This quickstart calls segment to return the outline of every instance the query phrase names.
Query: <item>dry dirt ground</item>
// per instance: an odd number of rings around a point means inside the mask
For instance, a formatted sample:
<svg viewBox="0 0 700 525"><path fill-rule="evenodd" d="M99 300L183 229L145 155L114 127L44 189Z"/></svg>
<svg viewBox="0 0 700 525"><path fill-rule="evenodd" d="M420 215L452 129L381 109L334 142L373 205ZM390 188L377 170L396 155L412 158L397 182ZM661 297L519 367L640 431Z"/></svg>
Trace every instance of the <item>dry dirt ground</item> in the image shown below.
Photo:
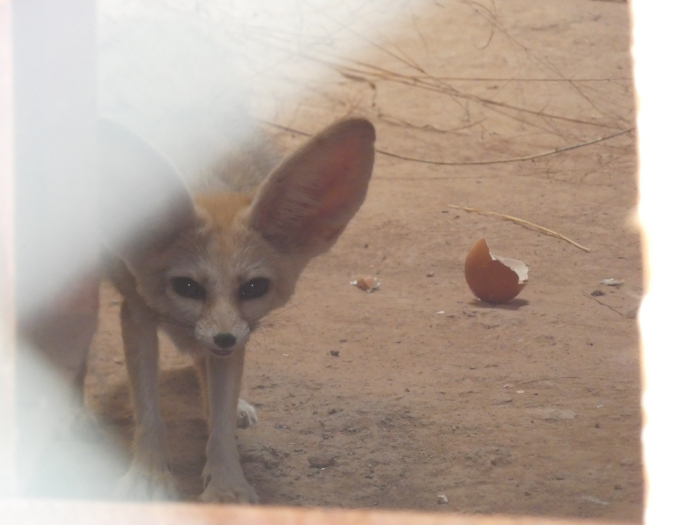
<svg viewBox="0 0 700 525"><path fill-rule="evenodd" d="M372 41L351 60L333 60L325 77L307 85L293 107L269 109L264 99L259 106L264 119L289 129L274 128L290 146L347 112L369 116L377 127L379 153L367 202L333 250L310 264L290 305L270 317L248 346L244 397L258 408L259 426L238 433L246 474L265 505L399 508L460 513L503 513L641 521L643 502L638 336L635 315L643 284L639 237L628 221L636 201L634 103L629 46L629 19L627 3L589 0L512 0L478 4L448 0L415 7L405 26ZM175 472L188 499L200 493L206 431L194 369L163 340L161 394ZM131 433L131 414L118 323L119 296L107 284L102 289L101 328L93 344L88 381L88 404L124 444ZM530 283L513 303L496 307L476 301L464 281L463 263L470 246L484 236L496 254L520 259L530 266ZM498 218L447 207L451 204L513 215L555 230L590 248L590 254L565 241ZM365 294L348 282L366 274L381 281L380 291ZM321 469L309 466L311 456L333 457L334 465ZM625 282L617 287L600 284L607 277ZM545 156L553 150L581 146Z"/></svg>

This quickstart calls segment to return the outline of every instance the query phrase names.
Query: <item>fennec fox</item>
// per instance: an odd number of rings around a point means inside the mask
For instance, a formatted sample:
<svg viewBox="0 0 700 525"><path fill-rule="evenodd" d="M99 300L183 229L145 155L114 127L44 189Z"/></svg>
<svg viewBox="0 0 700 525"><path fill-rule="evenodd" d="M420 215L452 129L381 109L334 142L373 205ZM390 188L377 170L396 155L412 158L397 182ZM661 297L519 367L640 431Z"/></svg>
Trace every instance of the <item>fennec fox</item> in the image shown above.
<svg viewBox="0 0 700 525"><path fill-rule="evenodd" d="M157 328L162 328L180 350L191 355L199 369L209 428L202 501L256 503L259 498L242 473L235 435L238 404L246 342L265 315L289 301L300 273L311 258L324 252L334 244L364 200L373 167L375 131L372 125L364 119L347 119L328 127L267 173L261 173L268 162L223 160L211 178L216 180L193 195L169 161L128 129L107 119L100 122L101 209L106 243L111 254L106 263L112 280L124 298L121 310L122 333L135 413L133 461L118 490L129 498L176 499L178 490L169 465L164 424L159 410L157 391L158 357ZM259 186L248 193L233 191L252 184L257 175ZM243 402L242 408L253 418L255 413ZM244 165L246 174L235 172ZM123 182L127 178L139 186Z"/></svg>

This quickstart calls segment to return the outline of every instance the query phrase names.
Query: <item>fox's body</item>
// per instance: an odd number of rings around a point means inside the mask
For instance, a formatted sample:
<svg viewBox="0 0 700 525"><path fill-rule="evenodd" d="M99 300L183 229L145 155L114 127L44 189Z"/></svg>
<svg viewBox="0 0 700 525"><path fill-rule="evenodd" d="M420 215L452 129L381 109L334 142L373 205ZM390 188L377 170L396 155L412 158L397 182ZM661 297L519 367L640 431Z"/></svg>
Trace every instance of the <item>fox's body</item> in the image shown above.
<svg viewBox="0 0 700 525"><path fill-rule="evenodd" d="M293 293L298 277L309 260L331 247L364 200L373 164L374 129L370 123L361 119L341 121L321 133L276 167L273 148L257 143L244 159L224 158L205 178L188 189L170 162L129 130L114 122L104 121L100 128L103 230L110 253L107 264L111 278L124 298L121 313L123 338L135 412L134 460L119 489L128 497L175 498L178 492L169 467L164 425L157 405L158 346L157 329L161 326L180 350L192 355L199 369L210 432L204 476L204 501L257 502L257 495L244 478L239 462L235 436L237 408L254 423L255 411L239 398L246 342L266 313L285 304Z"/></svg>

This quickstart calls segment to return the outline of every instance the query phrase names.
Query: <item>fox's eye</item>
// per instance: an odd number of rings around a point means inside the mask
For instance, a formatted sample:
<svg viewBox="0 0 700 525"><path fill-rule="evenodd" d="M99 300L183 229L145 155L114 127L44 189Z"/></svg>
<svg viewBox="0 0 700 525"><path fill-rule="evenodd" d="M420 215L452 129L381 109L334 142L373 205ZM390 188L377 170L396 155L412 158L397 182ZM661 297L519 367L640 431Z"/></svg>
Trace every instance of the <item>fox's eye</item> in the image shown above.
<svg viewBox="0 0 700 525"><path fill-rule="evenodd" d="M174 291L179 295L186 298L199 300L203 300L206 295L206 291L204 287L192 279L185 277L176 277L171 279L171 284Z"/></svg>
<svg viewBox="0 0 700 525"><path fill-rule="evenodd" d="M255 278L249 281L248 281L241 286L238 291L239 298L244 300L258 298L266 294L269 288L269 280L265 278Z"/></svg>

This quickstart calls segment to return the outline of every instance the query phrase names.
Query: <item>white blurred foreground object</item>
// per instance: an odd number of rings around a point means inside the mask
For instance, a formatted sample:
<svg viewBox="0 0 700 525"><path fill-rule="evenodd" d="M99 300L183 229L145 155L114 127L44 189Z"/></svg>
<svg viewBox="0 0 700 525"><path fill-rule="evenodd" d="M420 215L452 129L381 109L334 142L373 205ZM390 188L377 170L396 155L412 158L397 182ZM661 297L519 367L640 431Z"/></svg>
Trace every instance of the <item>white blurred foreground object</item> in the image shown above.
<svg viewBox="0 0 700 525"><path fill-rule="evenodd" d="M646 293L639 315L643 347L644 415L643 445L647 479L647 503L645 521L650 525L697 522L697 496L700 491L700 425L697 420L700 400L697 376L700 365L700 338L698 332L700 283L695 256L684 256L683 252L696 250L700 220L697 201L700 194L700 165L698 158L700 107L698 100L699 79L695 65L695 55L700 46L697 28L698 8L694 3L677 2L660 7L655 1L633 1L633 14L635 79L638 96L638 129L640 160L640 197L639 214L644 234L644 243Z"/></svg>

